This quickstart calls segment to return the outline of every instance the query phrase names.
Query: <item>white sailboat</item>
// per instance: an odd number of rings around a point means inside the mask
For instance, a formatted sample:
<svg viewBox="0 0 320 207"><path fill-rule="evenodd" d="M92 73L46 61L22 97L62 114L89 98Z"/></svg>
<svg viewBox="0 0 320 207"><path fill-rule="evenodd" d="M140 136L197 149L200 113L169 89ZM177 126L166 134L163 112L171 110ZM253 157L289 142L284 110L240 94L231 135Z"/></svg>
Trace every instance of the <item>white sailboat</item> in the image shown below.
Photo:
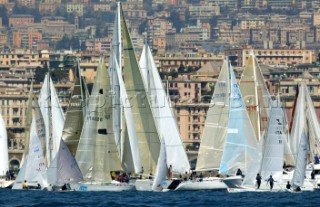
<svg viewBox="0 0 320 207"><path fill-rule="evenodd" d="M253 128L250 120L240 91L232 68L230 64L231 83L230 90L230 107L228 125L226 141L224 147L223 155L221 161L219 171L220 175L235 175L238 168L245 174L249 173L249 163L258 157L256 147L257 149L257 142L256 135ZM241 183L242 179L240 176L233 176L224 179L224 182L229 186L227 187L232 187Z"/></svg>
<svg viewBox="0 0 320 207"><path fill-rule="evenodd" d="M85 81L80 72L80 64L78 59L77 61L77 68L75 71L75 77L73 89L66 115L64 127L63 126L62 138L65 143L68 147L73 155L75 155L78 146L79 140L81 133L86 112L87 102L88 96L89 96Z"/></svg>
<svg viewBox="0 0 320 207"><path fill-rule="evenodd" d="M140 156L141 160L141 172L143 175L148 177L155 174L158 159L160 150L160 137L154 118L150 103L148 99L148 95L146 91L142 76L142 72L137 60L136 57L132 41L124 17L122 10L121 17L121 22L123 38L123 69L123 77L127 94L130 98L129 103L130 103L133 117L134 127L135 127L138 140Z"/></svg>
<svg viewBox="0 0 320 207"><path fill-rule="evenodd" d="M284 119L285 121L284 112L280 106L279 97L278 100L275 100L274 105L271 109L269 119L270 117L267 133L263 147L262 146L262 139L259 143L260 147L258 147L258 157L250 163L249 171L246 175L241 185L237 188L228 189L229 192L233 192L254 191L259 192L270 191L270 188L265 181L272 175L273 179L277 182L274 183L273 191L284 191L286 188L285 183L282 178L283 174L284 150L284 144L285 140L284 133ZM259 171L262 179L262 183L259 189L257 189L256 182L256 177Z"/></svg>
<svg viewBox="0 0 320 207"><path fill-rule="evenodd" d="M40 184L42 189L48 187L46 171L46 160L43 152L45 148L44 143L40 141L45 139L44 124L42 116L37 101L34 101L33 113L33 117L30 130L29 147L28 153L25 158L24 162L20 170L12 189L22 189L22 183L26 180L28 188L36 188Z"/></svg>
<svg viewBox="0 0 320 207"><path fill-rule="evenodd" d="M181 139L178 127L167 97L158 71L154 61L149 47L145 45L142 52L139 64L140 64L141 71L146 91L148 95L148 99L151 105L152 112L160 135L163 139L162 143L165 143L166 161L166 175L169 168L171 168L173 174L177 175L181 175L185 173L185 172L190 173L190 165L183 145ZM136 190L155 190L155 183L157 179L157 175L154 181L149 179L139 180L139 178L136 182ZM172 185L173 179L166 179L161 176L163 180L161 188L172 188L171 183ZM175 179L174 183L180 182ZM147 186L153 186L151 188ZM159 167L157 165L157 170ZM160 160L161 153L159 158ZM155 174L158 175L159 173ZM159 166L159 160L158 163Z"/></svg>
<svg viewBox="0 0 320 207"><path fill-rule="evenodd" d="M294 115L291 138L291 145L294 147L290 148L295 152L294 156L296 165L294 169L292 180L292 190L297 192L298 186L302 190L313 190L315 186L316 181L308 178L306 178L306 169L308 162L309 152L313 153L309 149L311 145L310 139L316 140L316 136L311 136L316 134L318 129L315 127L318 122L313 122L318 120L310 117L316 117L315 113L310 96L306 88L305 83L302 82L299 89L299 94L297 100L296 109ZM314 112L314 115L310 114ZM296 147L296 149L293 148ZM313 149L316 150L316 148Z"/></svg>
<svg viewBox="0 0 320 207"><path fill-rule="evenodd" d="M48 183L53 185L53 187L56 186L59 188L65 184L75 183L79 182L83 180L83 177L81 172L76 161L71 152L63 140L62 141L61 139L59 148L55 158L52 160L50 165L48 169L47 170L47 181Z"/></svg>
<svg viewBox="0 0 320 207"><path fill-rule="evenodd" d="M163 188L166 187L166 183L164 187L164 185L163 183L166 178L167 172L167 156L165 142L163 139L161 145L160 150L160 154L158 160L157 168L156 170L155 177L152 184L152 191L158 192L162 192L168 190Z"/></svg>
<svg viewBox="0 0 320 207"><path fill-rule="evenodd" d="M13 182L12 180L4 178L9 170L9 166L8 149L8 144L7 133L4 121L1 115L0 113L0 116L0 158L0 188L7 188L11 186L12 186Z"/></svg>
<svg viewBox="0 0 320 207"><path fill-rule="evenodd" d="M123 183L112 180L111 172L123 171L121 165L118 155L117 147L115 143L112 118L112 93L109 82L108 72L104 63L103 59L101 59L98 67L94 85L90 98L85 121L76 154L76 159L83 175L84 181L74 184L70 184L72 189L82 191L115 191L130 190L134 188L133 184Z"/></svg>
<svg viewBox="0 0 320 207"><path fill-rule="evenodd" d="M120 4L118 1L117 6L117 10L115 19L113 36L112 43L112 52L110 57L109 70L112 93L113 93L113 126L115 142L117 147L119 156L123 169L127 172L135 173L136 174L140 173L142 168L141 163L139 148L136 130L132 111L130 102L128 101L129 99L122 76L122 65L121 54L122 50L121 35L121 11Z"/></svg>
<svg viewBox="0 0 320 207"><path fill-rule="evenodd" d="M218 79L215 85L215 89L212 98L205 123L203 134L201 141L196 167L196 171L203 172L218 171L224 148L225 141L227 133L228 120L230 107L229 106L230 77L229 73L228 60L224 60ZM222 182L222 178L214 177L205 177L200 183L199 180L183 182L178 186L177 190L182 189L204 190L215 189L225 189L228 187Z"/></svg>
<svg viewBox="0 0 320 207"><path fill-rule="evenodd" d="M64 124L64 115L55 89L52 81L48 73L45 77L40 93L38 101L43 118L45 126L45 140L46 148L44 151L47 161L47 166L49 166L51 161L55 157L57 152L60 145L60 141L62 136L62 132Z"/></svg>

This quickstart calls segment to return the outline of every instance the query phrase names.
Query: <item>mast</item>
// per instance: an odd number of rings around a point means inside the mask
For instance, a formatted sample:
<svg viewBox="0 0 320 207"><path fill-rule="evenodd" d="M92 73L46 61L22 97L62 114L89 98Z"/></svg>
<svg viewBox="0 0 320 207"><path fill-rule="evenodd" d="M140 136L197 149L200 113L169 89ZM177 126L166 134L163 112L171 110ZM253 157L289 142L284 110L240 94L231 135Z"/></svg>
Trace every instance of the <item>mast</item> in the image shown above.
<svg viewBox="0 0 320 207"><path fill-rule="evenodd" d="M51 97L50 80L50 73L48 72L47 84L48 86L47 91L48 97L47 101L48 109L47 113L49 114L47 114L49 121L48 125L49 135L49 147L48 166L50 162L51 162L52 158L53 145L51 144L53 144L52 135L52 130L51 125L52 127L51 112Z"/></svg>
<svg viewBox="0 0 320 207"><path fill-rule="evenodd" d="M259 102L258 98L257 83L256 67L255 60L255 58L254 51L252 50L253 67L254 83L254 87L255 97L257 116L258 123L257 124L258 129L258 133L257 137L259 141L261 138L261 133L260 120L261 122L260 117Z"/></svg>

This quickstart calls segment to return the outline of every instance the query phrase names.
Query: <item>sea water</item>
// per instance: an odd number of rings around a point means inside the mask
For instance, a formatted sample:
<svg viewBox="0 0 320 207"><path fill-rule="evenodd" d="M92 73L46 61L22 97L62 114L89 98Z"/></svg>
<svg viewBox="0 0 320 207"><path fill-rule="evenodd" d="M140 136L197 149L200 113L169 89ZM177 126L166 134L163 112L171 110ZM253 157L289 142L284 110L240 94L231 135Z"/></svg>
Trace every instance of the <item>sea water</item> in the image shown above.
<svg viewBox="0 0 320 207"><path fill-rule="evenodd" d="M190 206L198 207L203 206L219 206L234 207L265 206L272 207L277 206L281 207L306 206L319 206L320 202L320 191L296 193L284 192L263 192L229 193L225 191L188 191L174 192L176 191L162 193L130 191L116 192L53 192L29 190L0 190L0 207L15 207L42 206L46 207L77 206L88 206L92 207L107 206L137 206L141 207L146 206L181 206L185 207Z"/></svg>

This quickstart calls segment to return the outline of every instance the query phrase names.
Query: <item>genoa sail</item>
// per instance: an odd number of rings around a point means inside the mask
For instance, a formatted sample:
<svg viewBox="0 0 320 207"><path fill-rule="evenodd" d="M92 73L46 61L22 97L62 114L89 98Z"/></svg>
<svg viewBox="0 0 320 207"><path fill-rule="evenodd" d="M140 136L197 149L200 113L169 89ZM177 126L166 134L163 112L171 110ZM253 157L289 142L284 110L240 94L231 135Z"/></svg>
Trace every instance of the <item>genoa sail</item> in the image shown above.
<svg viewBox="0 0 320 207"><path fill-rule="evenodd" d="M225 175L231 175L236 173L237 169L242 168L242 172L246 173L249 167L249 163L250 163L252 159L256 159L257 155L256 156L257 141L254 130L251 123L238 85L236 81L233 69L230 64L231 83L230 90L230 108L226 142L225 142L223 155L220 164L219 173Z"/></svg>
<svg viewBox="0 0 320 207"><path fill-rule="evenodd" d="M7 133L4 121L1 115L0 116L0 153L1 151L0 158L0 176L4 176L9 169L8 149L8 146Z"/></svg>
<svg viewBox="0 0 320 207"><path fill-rule="evenodd" d="M122 170L114 138L112 122L112 96L110 88L108 73L105 65L103 59L101 59L98 67L94 85L93 88L92 93L89 99L84 126L81 134L79 143L76 154L76 159L85 181L106 182L112 182L110 171Z"/></svg>
<svg viewBox="0 0 320 207"><path fill-rule="evenodd" d="M145 45L143 50L141 56L139 64L140 64L142 75L146 88L148 94L149 100L156 124L158 128L160 136L163 137L165 143L167 158L167 166L172 166L172 172L179 174L182 174L190 171L190 165L183 145L181 139L178 127L173 113L170 107L160 76L154 61L149 47Z"/></svg>
<svg viewBox="0 0 320 207"><path fill-rule="evenodd" d="M123 51L124 60L123 64L124 68L123 74L124 78L125 86L128 96L131 97L130 101L134 121L138 139L141 161L142 166L145 172L154 174L155 172L160 150L160 141L159 136L148 99L142 77L141 70L138 64L135 54L132 41L122 12L121 18L123 38Z"/></svg>
<svg viewBox="0 0 320 207"><path fill-rule="evenodd" d="M227 132L229 112L229 71L228 62L229 61L225 60L220 72L218 79L215 85L215 88L210 105L206 118L197 161L196 170L203 170L218 169L220 164L223 153Z"/></svg>

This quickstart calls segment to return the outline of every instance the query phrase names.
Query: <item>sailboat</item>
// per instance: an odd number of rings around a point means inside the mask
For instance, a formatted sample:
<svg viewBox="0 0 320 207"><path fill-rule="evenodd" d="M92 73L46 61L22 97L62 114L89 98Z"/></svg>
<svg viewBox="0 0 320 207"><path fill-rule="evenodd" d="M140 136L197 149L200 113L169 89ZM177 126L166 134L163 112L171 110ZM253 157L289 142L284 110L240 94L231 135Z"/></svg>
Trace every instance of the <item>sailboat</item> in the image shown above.
<svg viewBox="0 0 320 207"><path fill-rule="evenodd" d="M224 176L231 175L235 175L237 170L241 168L243 173L245 174L249 173L249 163L258 157L256 147L257 149L257 142L256 135L250 120L238 85L236 81L234 73L231 64L229 67L231 76L230 87L230 106L228 122L226 140L224 146L223 154L221 160L219 169L219 173ZM228 187L231 187L239 184L242 180L241 176L233 176L224 179L224 181Z"/></svg>
<svg viewBox="0 0 320 207"><path fill-rule="evenodd" d="M78 58L77 63L77 67L75 71L75 77L73 89L69 103L66 115L65 122L62 133L62 138L65 143L68 147L74 156L75 156L78 145L83 125L84 120L86 113L86 108L88 96L89 96L85 81L80 72L80 64Z"/></svg>
<svg viewBox="0 0 320 207"><path fill-rule="evenodd" d="M44 153L47 160L46 161L47 166L50 166L50 162L53 160L57 153L60 145L60 142L64 125L64 114L60 105L59 99L49 73L45 77L43 83L38 100L41 113L44 121L45 131L44 129L45 137L45 146Z"/></svg>
<svg viewBox="0 0 320 207"><path fill-rule="evenodd" d="M236 186L239 188L229 188L228 191L231 192L236 192L259 191L263 192L266 191L270 191L270 187L265 182L271 174L273 178L276 181L273 188L273 191L283 191L286 189L285 184L282 178L283 177L284 149L285 135L284 131L285 127L284 125L285 117L283 109L280 106L280 99L279 97L275 100L270 112L267 133L264 142L260 141L257 148L257 155L256 159L251 161L249 171L244 178L241 186ZM262 178L262 184L258 190L256 187L256 177L259 172ZM262 142L263 144L264 147L262 147Z"/></svg>
<svg viewBox="0 0 320 207"><path fill-rule="evenodd" d="M219 168L224 148L225 141L227 133L228 119L230 107L229 106L229 100L230 80L229 72L228 61L229 60L225 59L223 64L217 81L215 85L215 88L205 122L205 126L201 140L196 167L196 172L206 173L211 172L215 172L216 175ZM194 181L189 181L181 183L177 189L177 190L182 189L196 190L215 189L226 189L227 187L222 181L222 179L216 176L206 176L202 180L202 182Z"/></svg>
<svg viewBox="0 0 320 207"><path fill-rule="evenodd" d="M76 154L76 159L85 180L76 184L71 184L71 189L82 191L118 191L134 189L134 185L128 183L124 183L113 180L111 176L112 172L123 171L121 165L118 154L117 148L114 137L112 115L112 92L107 69L102 58L101 57L98 68L92 92L89 98L88 107L87 107L84 126L81 135Z"/></svg>
<svg viewBox="0 0 320 207"><path fill-rule="evenodd" d="M309 144L313 141L317 141L318 138L315 136L319 131L318 127L319 127L314 108L308 91L307 90L304 82L302 82L300 86L293 122L292 128L291 139L290 138L292 148L290 149L294 149L294 156L296 165L294 169L292 180L292 190L297 191L298 187L302 190L313 190L315 186L314 180L309 179L305 179L306 175L306 168L308 163L309 153L310 151L312 155L312 151L309 150L310 146L315 147ZM308 115L308 119L307 120L306 110Z"/></svg>
<svg viewBox="0 0 320 207"><path fill-rule="evenodd" d="M157 128L161 137L161 147L166 149L160 149L161 152L165 151L166 157L166 169L171 168L172 173L178 176L190 171L190 165L183 145L181 139L178 127L174 116L170 106L170 101L167 97L158 71L156 66L150 49L146 43L145 45L139 62L145 87L151 107ZM154 182L157 182L159 174L162 179L162 184L161 189L165 188L174 189L180 181L177 179L165 179L162 173L157 173L156 172L154 181L147 179L140 179L136 181L136 190L155 190ZM163 163L158 161L158 165ZM152 188L148 188L148 186L152 186ZM157 169L162 167L157 166ZM160 154L159 159L161 158L161 153Z"/></svg>
<svg viewBox="0 0 320 207"><path fill-rule="evenodd" d="M9 172L9 168L8 149L8 144L7 133L4 121L0 113L0 153L1 151L0 158L0 188L8 188L13 185L14 181L13 181L9 178L5 178Z"/></svg>
<svg viewBox="0 0 320 207"><path fill-rule="evenodd" d="M244 70L242 74L239 87L250 118L250 120L254 129L257 140L264 139L268 125L270 109L272 102L261 71L258 63L256 57L255 59L254 51L252 51L248 61L248 63Z"/></svg>
<svg viewBox="0 0 320 207"><path fill-rule="evenodd" d="M117 147L120 160L122 166L125 171L136 174L140 173L142 169L139 148L136 130L131 105L129 101L129 97L126 90L122 75L122 63L121 56L122 58L121 37L121 13L120 4L118 1L117 5L117 9L114 26L111 54L110 58L109 67L109 73L113 98L113 105L112 109L113 121L113 129L114 133L115 143Z"/></svg>
<svg viewBox="0 0 320 207"><path fill-rule="evenodd" d="M83 120L85 115L86 109L86 99L88 95L86 86L83 79L80 75L80 67L79 60L77 60L77 64L78 68L76 70L75 84L73 89L73 93L70 99L69 104L68 111L67 109L66 119L61 138L56 155L50 163L50 165L47 170L47 182L52 185L53 190L61 190L64 184L76 183L82 181L83 177L78 165L74 157L75 151L78 145L79 140L83 124ZM64 140L67 140L68 145L66 144ZM70 148L73 150L71 152Z"/></svg>
<svg viewBox="0 0 320 207"><path fill-rule="evenodd" d="M13 186L12 189L22 189L22 183L26 180L28 188L37 188L39 183L42 189L48 187L46 171L46 159L44 154L45 148L46 150L45 143L45 138L44 123L37 100L33 100L33 112L32 121L30 129L29 147L28 152L25 156L25 158L21 168Z"/></svg>
<svg viewBox="0 0 320 207"><path fill-rule="evenodd" d="M144 81L143 81L141 69L139 66L135 53L133 45L124 16L122 10L121 15L121 22L123 38L123 75L124 83L127 94L130 98L129 102L132 107L131 107L134 125L134 127L136 130L141 161L141 169L140 171L143 177L147 177L152 176L155 174L157 163L160 151L160 135L158 129L156 125L150 103L148 99L148 95L145 89Z"/></svg>

